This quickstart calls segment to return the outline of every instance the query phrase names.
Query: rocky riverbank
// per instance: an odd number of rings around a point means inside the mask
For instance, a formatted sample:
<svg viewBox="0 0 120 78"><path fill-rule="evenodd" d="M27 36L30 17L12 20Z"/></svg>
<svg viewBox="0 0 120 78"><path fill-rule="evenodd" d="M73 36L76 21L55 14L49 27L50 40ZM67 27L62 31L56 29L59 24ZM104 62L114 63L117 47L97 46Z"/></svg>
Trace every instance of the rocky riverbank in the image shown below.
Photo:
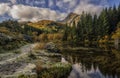
<svg viewBox="0 0 120 78"><path fill-rule="evenodd" d="M38 66L42 68L42 69L46 68L50 69L55 67L55 69L58 64L60 67L61 69L61 67L66 68L62 66L64 66L64 64L65 64L66 67L71 65L66 65L65 63L59 63L61 62L61 55L60 53L56 53L58 52L58 49L56 49L56 46L50 43L46 45L48 47L44 47L48 49L40 50L36 50L34 49L36 45L36 43L34 44L29 44L24 46L19 49L16 49L18 50L12 52L12 51L9 53L0 54L0 78L36 78L42 73L38 73L38 68L39 70ZM52 51L56 51L56 52L50 52ZM42 72L41 69L40 72ZM55 46L55 50L54 49Z"/></svg>

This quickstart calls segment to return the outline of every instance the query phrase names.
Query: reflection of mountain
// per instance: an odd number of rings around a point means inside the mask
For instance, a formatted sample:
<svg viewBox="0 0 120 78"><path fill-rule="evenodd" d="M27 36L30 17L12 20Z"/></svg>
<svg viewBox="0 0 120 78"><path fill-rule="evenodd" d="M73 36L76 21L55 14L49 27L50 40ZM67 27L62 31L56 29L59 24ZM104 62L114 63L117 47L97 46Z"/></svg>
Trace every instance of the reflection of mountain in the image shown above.
<svg viewBox="0 0 120 78"><path fill-rule="evenodd" d="M105 78L103 77L108 78L119 78L120 74L120 51L110 48L113 50L109 51L102 51L101 49L101 52L99 52L96 50L94 50L90 52L85 50L86 51L77 51L72 53L70 50L70 52L68 51L69 52L65 51L66 52L62 51L64 52L63 57L65 57L66 60L74 65L73 68L77 69L76 70L77 73L74 72L73 71L75 71L75 70L73 70L71 73L73 72L73 74L75 76L79 74L80 77L82 78ZM80 78L78 77L70 77L71 78ZM83 77L80 76L85 76ZM82 64L79 64L80 63Z"/></svg>
<svg viewBox="0 0 120 78"><path fill-rule="evenodd" d="M73 68L68 78L105 78L99 70L99 68L97 68L96 71L93 67L93 65L90 70L87 70L84 66L79 63L78 64L75 64L74 63Z"/></svg>

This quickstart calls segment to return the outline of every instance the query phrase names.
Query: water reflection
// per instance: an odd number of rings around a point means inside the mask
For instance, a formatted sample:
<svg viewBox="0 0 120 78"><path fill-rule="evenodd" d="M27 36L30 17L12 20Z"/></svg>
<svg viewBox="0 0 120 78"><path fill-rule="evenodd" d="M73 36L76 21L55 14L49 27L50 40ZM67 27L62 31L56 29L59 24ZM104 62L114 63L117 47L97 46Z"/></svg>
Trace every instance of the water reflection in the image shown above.
<svg viewBox="0 0 120 78"><path fill-rule="evenodd" d="M77 49L76 51L66 50L63 52L64 60L65 62L66 60L70 63L73 64L73 68L68 78L120 78L120 51L112 47L105 46L101 46L103 47L96 48L89 50L79 50Z"/></svg>
<svg viewBox="0 0 120 78"><path fill-rule="evenodd" d="M98 67L97 67L96 71L93 67L93 65L91 69L92 70L85 70L87 69L83 66L81 65L83 64L78 63L76 64L74 64L72 68L73 68L71 72L69 77L67 78L106 78L104 76L100 71Z"/></svg>

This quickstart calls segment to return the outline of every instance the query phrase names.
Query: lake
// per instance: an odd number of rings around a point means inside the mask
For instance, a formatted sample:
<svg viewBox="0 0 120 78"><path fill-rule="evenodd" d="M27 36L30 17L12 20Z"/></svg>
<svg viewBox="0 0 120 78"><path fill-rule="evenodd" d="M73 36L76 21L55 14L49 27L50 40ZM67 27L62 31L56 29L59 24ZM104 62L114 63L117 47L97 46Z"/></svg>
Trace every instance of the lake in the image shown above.
<svg viewBox="0 0 120 78"><path fill-rule="evenodd" d="M69 78L120 78L120 51L118 47L117 49L113 46L102 45L99 45L95 46L85 46L79 47L81 46L73 47L68 49L68 47L65 47L62 53L63 57L62 55L62 61L64 62L68 62L72 64L72 69L68 77Z"/></svg>

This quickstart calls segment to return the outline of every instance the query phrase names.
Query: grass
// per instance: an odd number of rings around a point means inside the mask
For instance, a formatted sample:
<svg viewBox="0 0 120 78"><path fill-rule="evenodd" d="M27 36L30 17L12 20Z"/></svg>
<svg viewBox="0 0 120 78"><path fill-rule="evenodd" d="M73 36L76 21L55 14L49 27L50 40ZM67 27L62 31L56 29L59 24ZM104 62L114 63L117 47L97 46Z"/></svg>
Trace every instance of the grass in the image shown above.
<svg viewBox="0 0 120 78"><path fill-rule="evenodd" d="M37 76L33 74L34 75L26 75L21 74L21 75L17 77L19 78L37 78Z"/></svg>
<svg viewBox="0 0 120 78"><path fill-rule="evenodd" d="M71 70L71 65L69 64L57 63L55 64L54 64L49 67L43 68L39 66L38 70L39 69L37 72L38 74L38 78L67 78Z"/></svg>
<svg viewBox="0 0 120 78"><path fill-rule="evenodd" d="M33 59L34 59L38 58L32 53L31 53L27 56Z"/></svg>
<svg viewBox="0 0 120 78"><path fill-rule="evenodd" d="M18 54L21 52L19 50L15 50L14 52L13 50L13 53Z"/></svg>

